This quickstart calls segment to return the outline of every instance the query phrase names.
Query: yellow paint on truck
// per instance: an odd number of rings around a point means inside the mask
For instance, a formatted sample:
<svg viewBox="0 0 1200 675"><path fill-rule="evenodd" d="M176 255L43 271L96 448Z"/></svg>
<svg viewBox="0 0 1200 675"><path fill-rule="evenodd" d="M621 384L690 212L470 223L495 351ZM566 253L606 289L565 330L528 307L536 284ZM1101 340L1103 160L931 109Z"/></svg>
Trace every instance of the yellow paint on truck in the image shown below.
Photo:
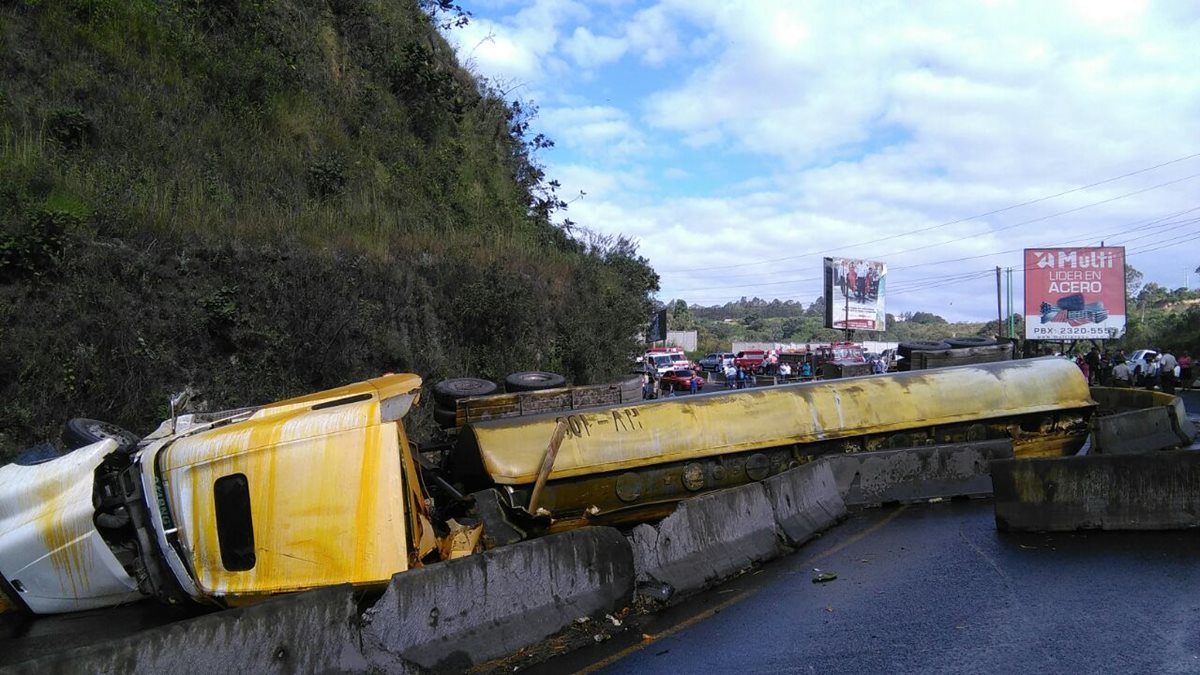
<svg viewBox="0 0 1200 675"><path fill-rule="evenodd" d="M531 485L536 478L546 443L559 419L566 419L570 427L548 480L553 481L789 445L1020 416L1044 412L1094 409L1086 382L1075 365L1064 359L1035 359L816 382L667 399L634 406L613 406L587 411L479 422L466 429L468 453L477 452L484 471L497 485ZM1031 455L1040 450L1030 444Z"/></svg>
<svg viewBox="0 0 1200 675"><path fill-rule="evenodd" d="M400 420L384 421L380 408L383 401L420 390L420 378L414 375L393 375L261 408L247 420L176 440L158 455L158 469L169 509L201 594L235 600L239 596L253 596L335 584L378 585L411 566L410 554L435 546L423 507L419 486L405 486L403 477L415 475ZM250 569L228 569L223 561L214 485L220 478L244 476L249 495L254 557Z"/></svg>

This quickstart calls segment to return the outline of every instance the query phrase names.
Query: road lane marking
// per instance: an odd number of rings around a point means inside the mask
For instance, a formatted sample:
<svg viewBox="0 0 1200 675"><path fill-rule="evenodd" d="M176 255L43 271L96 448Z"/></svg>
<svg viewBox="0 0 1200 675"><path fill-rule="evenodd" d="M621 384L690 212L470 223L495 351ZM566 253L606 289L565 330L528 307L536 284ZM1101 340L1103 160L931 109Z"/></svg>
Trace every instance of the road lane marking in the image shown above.
<svg viewBox="0 0 1200 675"><path fill-rule="evenodd" d="M760 590L758 587L741 592L717 605L701 612L656 634L643 634L650 636L637 644L625 648L585 668L575 671L576 675L588 675L606 667L650 645L654 644L704 620L709 618ZM880 521L858 534L826 551L808 558L799 564L807 565L839 552L869 536L888 524L906 510L910 505L904 504Z"/></svg>

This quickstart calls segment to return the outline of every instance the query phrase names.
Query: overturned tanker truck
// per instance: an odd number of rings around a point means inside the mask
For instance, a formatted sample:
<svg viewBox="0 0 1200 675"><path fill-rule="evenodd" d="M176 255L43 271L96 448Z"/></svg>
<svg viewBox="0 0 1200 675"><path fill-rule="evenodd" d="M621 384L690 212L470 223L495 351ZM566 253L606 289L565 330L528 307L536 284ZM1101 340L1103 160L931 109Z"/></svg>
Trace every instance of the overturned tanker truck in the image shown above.
<svg viewBox="0 0 1200 675"><path fill-rule="evenodd" d="M420 396L422 380L411 373L387 376L265 406L224 412L173 416L144 439L106 438L41 464L0 466L0 609L46 614L117 605L145 598L233 606L288 592L346 583L365 588L382 587L395 573L529 537L588 524L625 524L661 517L689 496L766 478L823 455L998 438L1010 439L1017 457L1073 454L1085 441L1095 404L1077 367L1062 359L1036 359L759 388L467 423L437 461L408 441L402 420Z"/></svg>

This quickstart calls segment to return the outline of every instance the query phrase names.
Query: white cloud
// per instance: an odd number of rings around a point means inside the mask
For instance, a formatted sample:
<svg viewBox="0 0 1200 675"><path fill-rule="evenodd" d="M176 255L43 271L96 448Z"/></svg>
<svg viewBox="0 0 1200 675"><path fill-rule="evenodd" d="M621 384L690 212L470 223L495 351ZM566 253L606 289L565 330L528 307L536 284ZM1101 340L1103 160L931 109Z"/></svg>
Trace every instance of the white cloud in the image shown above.
<svg viewBox="0 0 1200 675"><path fill-rule="evenodd" d="M587 69L613 62L620 58L627 51L627 45L624 40L615 38L597 35L585 27L576 27L570 38L564 42L563 50L579 67Z"/></svg>
<svg viewBox="0 0 1200 675"><path fill-rule="evenodd" d="M770 1L738 4L715 0L664 0L658 4L539 2L493 22L499 28L488 66L527 80L544 98L541 121L560 145L545 159L568 193L588 192L568 213L573 220L595 229L634 236L663 276L664 296L711 302L742 296L813 298L822 255L832 250L886 258L897 280L947 276L946 285L891 299L894 311L924 309L952 317L988 318L995 312L978 299L994 295L993 278L954 281L950 276L1021 264L1008 250L1108 238L1110 244L1129 240L1130 262L1153 280L1175 286L1200 262L1200 243L1171 240L1200 234L1200 223L1145 225L1154 217L1196 206L1196 179L1134 195L1126 194L1200 172L1199 158L1017 208L1011 207L1200 151L1199 5L1118 0L949 2L905 4Z"/></svg>

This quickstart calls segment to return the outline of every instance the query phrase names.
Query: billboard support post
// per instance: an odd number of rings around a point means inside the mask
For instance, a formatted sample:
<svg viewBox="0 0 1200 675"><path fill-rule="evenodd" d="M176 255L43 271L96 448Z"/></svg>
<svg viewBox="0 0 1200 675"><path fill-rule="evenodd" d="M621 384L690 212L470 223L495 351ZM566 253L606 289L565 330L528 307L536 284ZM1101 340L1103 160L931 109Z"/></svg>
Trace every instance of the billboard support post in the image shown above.
<svg viewBox="0 0 1200 675"><path fill-rule="evenodd" d="M850 341L849 314L849 295L850 294L846 293L845 298L845 305L844 322L843 324L845 332L846 341Z"/></svg>

